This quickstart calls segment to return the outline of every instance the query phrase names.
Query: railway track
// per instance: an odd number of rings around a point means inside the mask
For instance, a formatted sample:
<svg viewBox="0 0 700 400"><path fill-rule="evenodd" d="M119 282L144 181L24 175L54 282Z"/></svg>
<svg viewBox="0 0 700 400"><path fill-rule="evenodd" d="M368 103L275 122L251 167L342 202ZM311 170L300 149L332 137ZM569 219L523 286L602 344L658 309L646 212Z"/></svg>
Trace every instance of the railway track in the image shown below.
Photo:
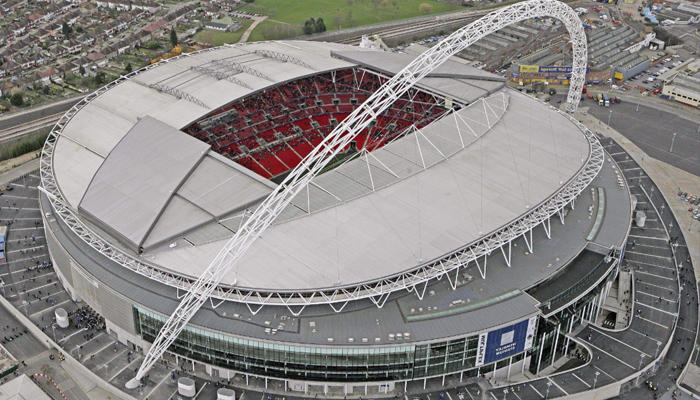
<svg viewBox="0 0 700 400"><path fill-rule="evenodd" d="M463 13L453 15L441 16L431 20L416 23L406 26L393 27L379 30L373 33L378 35L383 39L393 38L428 30L433 30L443 26L452 25L456 23L461 23L465 24L470 23L488 13L487 11ZM352 45L360 44L361 36L337 41L337 43Z"/></svg>
<svg viewBox="0 0 700 400"><path fill-rule="evenodd" d="M65 113L61 112L26 123L9 128L0 131L0 143L9 140L17 138L29 133L45 127L52 127L60 118Z"/></svg>
<svg viewBox="0 0 700 400"><path fill-rule="evenodd" d="M378 30L372 33L379 35L383 39L395 38L411 34L423 32L437 29L441 27L453 25L459 23L466 25L476 20L493 11L492 8L487 10L473 11L468 11L438 16L430 20L412 23L407 25L391 27ZM361 42L362 36L353 37L336 41L338 43L352 45L357 45ZM569 4L575 3L581 0L562 0L562 2Z"/></svg>

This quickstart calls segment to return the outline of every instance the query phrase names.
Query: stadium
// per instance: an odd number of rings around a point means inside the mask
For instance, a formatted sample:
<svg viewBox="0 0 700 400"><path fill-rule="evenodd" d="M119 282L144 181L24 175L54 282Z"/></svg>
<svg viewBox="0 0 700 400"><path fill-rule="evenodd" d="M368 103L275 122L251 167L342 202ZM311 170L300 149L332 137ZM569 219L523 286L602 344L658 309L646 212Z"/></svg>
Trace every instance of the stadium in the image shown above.
<svg viewBox="0 0 700 400"><path fill-rule="evenodd" d="M83 301L104 318L108 332L133 349L220 378L258 378L292 391L341 395L380 393L404 389L409 382L450 377L505 377L527 371L535 376L578 346L565 335L585 321L623 320L603 304L616 279L634 208L626 183L594 134L568 114L506 86L504 79L451 58L396 95L395 99L330 154L319 154L336 129L358 114L358 110L417 57L322 42L282 41L223 46L187 54L149 66L112 82L74 107L53 130L41 156L41 205L51 257L61 283L75 300ZM308 178L235 264L219 276L208 276L230 239L243 235L265 199L283 193L298 175ZM161 352L152 345L170 317L204 277L212 289ZM304 163L317 156L324 159L323 171L304 170Z"/></svg>

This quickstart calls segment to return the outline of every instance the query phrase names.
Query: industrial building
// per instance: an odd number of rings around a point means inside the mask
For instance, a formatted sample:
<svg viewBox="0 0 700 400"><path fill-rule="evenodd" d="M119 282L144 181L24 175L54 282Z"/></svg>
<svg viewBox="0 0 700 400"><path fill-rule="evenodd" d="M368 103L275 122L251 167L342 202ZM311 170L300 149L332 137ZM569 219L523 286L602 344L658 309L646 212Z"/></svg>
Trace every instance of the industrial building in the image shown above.
<svg viewBox="0 0 700 400"><path fill-rule="evenodd" d="M609 79L623 80L647 69L650 64L650 59L637 53L643 48L648 47L650 42L655 38L655 34L651 32L643 36L638 33L628 26L613 26L590 32L588 36L588 61L589 69L586 76L587 83L597 84L605 82ZM546 82L550 84L568 85L571 73L571 56L566 42L562 42L522 58L514 62L511 68L510 79L513 83L527 85L537 82Z"/></svg>

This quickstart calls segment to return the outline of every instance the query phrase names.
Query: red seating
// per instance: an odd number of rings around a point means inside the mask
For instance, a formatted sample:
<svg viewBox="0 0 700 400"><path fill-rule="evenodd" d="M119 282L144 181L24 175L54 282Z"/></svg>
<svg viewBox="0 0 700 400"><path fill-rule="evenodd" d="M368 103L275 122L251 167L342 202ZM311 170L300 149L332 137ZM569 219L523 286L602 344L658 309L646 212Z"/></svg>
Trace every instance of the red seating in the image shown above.
<svg viewBox="0 0 700 400"><path fill-rule="evenodd" d="M214 126L202 129L197 122L184 129L188 134L210 144L214 150L229 157L245 167L266 178L272 178L298 165L333 129L331 118L341 122L385 82L386 78L361 70L347 69L301 79L259 92L213 111L204 118L221 115ZM436 105L435 97L426 92L412 89L375 120L374 125L362 131L354 141L358 150L365 148L371 151L382 146L395 138L411 125L423 127L443 114L444 109Z"/></svg>

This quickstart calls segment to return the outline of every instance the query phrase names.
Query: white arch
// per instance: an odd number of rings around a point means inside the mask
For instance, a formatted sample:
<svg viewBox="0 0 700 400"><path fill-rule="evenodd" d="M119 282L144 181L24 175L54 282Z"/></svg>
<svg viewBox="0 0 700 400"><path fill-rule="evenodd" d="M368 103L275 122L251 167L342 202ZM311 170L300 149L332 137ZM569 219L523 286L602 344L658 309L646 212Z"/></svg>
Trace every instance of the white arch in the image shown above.
<svg viewBox="0 0 700 400"><path fill-rule="evenodd" d="M272 194L263 202L235 235L223 248L204 273L199 277L160 331L134 378L126 384L127 388L136 388L140 380L173 342L198 310L212 295L221 281L252 244L306 185L345 147L380 114L388 108L420 80L454 55L462 51L484 36L517 22L537 17L553 17L559 19L565 26L570 34L573 51L573 67L566 107L567 112L573 113L578 105L585 77L587 57L586 39L582 25L576 13L567 5L555 0L528 0L490 13L469 25L458 30L421 55L393 77L335 128L288 176Z"/></svg>

